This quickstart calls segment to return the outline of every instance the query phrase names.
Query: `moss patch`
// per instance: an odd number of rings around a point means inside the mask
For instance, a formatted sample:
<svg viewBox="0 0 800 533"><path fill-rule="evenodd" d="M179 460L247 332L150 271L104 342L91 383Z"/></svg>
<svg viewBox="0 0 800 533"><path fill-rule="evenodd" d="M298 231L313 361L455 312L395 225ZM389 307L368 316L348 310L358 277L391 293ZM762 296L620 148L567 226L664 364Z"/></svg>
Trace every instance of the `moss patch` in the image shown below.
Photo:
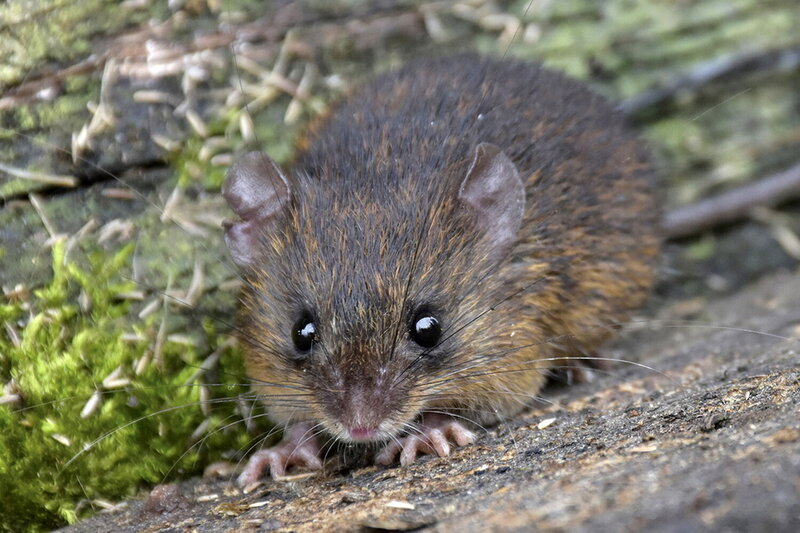
<svg viewBox="0 0 800 533"><path fill-rule="evenodd" d="M0 427L4 428L0 448L0 491L3 495L0 529L21 531L33 527L50 528L74 521L92 508L92 500L131 496L141 485L159 483L176 475L196 472L224 451L245 446L248 440L234 412L234 402L223 401L209 409L214 398L231 397L243 391L241 360L227 349L219 353L227 359L225 373L214 375L199 370L202 362L199 349L187 343L165 341L159 350L154 347L164 313L156 313L144 320L136 319L123 295L136 288L123 273L129 270L133 246L125 246L111 255L88 249L86 267L65 257L66 241L59 241L53 249L53 279L49 285L0 306L0 318L8 334L0 336L0 380L14 384L5 393L20 395L20 402L0 407ZM200 323L201 345L215 351L223 339L209 322ZM97 402L92 410L86 405Z"/></svg>
<svg viewBox="0 0 800 533"><path fill-rule="evenodd" d="M59 62L73 60L90 52L92 38L145 20L149 17L165 13L165 3L155 2L149 7L150 11L126 7L116 0L87 0L79 2L68 0L53 0L32 3L20 0L11 0L0 5L0 28L3 32L3 37L0 41L0 57L5 58L0 64L0 88L20 82L33 69L46 62Z"/></svg>

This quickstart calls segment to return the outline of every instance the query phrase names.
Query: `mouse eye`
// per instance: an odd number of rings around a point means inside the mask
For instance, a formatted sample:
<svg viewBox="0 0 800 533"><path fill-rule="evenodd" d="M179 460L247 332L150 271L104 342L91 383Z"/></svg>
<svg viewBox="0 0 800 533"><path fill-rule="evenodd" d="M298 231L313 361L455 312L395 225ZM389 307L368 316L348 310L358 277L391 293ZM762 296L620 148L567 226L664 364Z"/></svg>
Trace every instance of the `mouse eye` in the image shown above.
<svg viewBox="0 0 800 533"><path fill-rule="evenodd" d="M428 312L417 314L413 322L410 333L413 340L419 345L425 348L432 348L437 345L441 337L441 326L437 318Z"/></svg>
<svg viewBox="0 0 800 533"><path fill-rule="evenodd" d="M295 348L300 352L308 352L316 341L317 329L312 317L305 313L295 324L292 330L292 338Z"/></svg>

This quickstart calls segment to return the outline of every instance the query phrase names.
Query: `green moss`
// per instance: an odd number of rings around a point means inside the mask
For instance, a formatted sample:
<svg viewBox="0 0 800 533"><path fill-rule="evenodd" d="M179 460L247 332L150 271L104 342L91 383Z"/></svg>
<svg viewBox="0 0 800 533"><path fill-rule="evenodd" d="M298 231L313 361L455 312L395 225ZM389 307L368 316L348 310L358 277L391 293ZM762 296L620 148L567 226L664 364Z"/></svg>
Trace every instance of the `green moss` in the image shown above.
<svg viewBox="0 0 800 533"><path fill-rule="evenodd" d="M96 249L87 251L87 268L65 258L65 244L62 240L53 248L53 277L51 283L35 292L30 301L6 303L0 306L0 322L25 325L18 331L18 345L5 334L0 335L0 377L4 383L14 379L25 408L0 407L0 427L4 428L0 446L0 492L3 496L0 529L13 530L52 528L78 519L77 503L83 499L117 499L129 496L143 483L155 484L176 473L196 472L222 451L246 445L246 432L215 431L233 417L233 402L222 403L207 417L198 406L201 379L193 379L204 356L199 349L168 342L164 345L161 364L150 363L138 376L134 370L137 361L151 353L154 336L163 315L152 315L150 320L139 321L119 295L136 287L121 273L129 268L133 246L126 246L110 256ZM212 389L213 396L241 393L237 376L243 376L240 359L229 353L225 372ZM220 337L207 320L199 331L207 351L215 349ZM106 389L102 381L117 369L131 383L122 389ZM81 412L96 390L102 395L102 406L90 416L82 417ZM188 437L208 417L210 424L201 445L193 446ZM145 341L131 343L123 338L123 331L137 331ZM89 311L74 303L79 301L89 302Z"/></svg>
<svg viewBox="0 0 800 533"><path fill-rule="evenodd" d="M0 65L0 88L17 83L26 78L30 71L43 63L66 61L88 55L91 51L91 39L98 34L109 33L124 27L143 21L152 16L165 15L167 6L165 2L155 2L147 9L127 9L115 0L87 0L80 2L68 0L50 0L32 3L21 0L11 0L0 5L0 27L3 31L3 37L0 41L0 55L3 59Z"/></svg>
<svg viewBox="0 0 800 533"><path fill-rule="evenodd" d="M200 160L199 153L203 145L203 139L196 137L192 137L186 141L186 144L174 161L174 166L179 170L178 184L182 187L186 187L193 183L200 182L205 189L210 190L218 190L221 186L224 179L225 169Z"/></svg>
<svg viewBox="0 0 800 533"><path fill-rule="evenodd" d="M271 105L252 114L258 146L251 149L263 149L280 165L288 164L294 153L295 137L309 117L305 115L299 124L288 125L284 123L284 116L289 99L284 98L275 105ZM203 161L200 156L205 140L196 136L188 139L183 148L172 162L179 171L178 185L185 187L198 183L206 190L215 191L221 189L227 167L214 165L209 161ZM224 135L229 146L243 146L243 140L238 128L241 113L250 111L230 108L224 110L222 116L208 125L210 136ZM316 106L322 105L315 101Z"/></svg>
<svg viewBox="0 0 800 533"><path fill-rule="evenodd" d="M687 247L684 253L685 258L691 261L702 261L711 259L714 255L717 249L717 244L715 239L712 235L708 234Z"/></svg>
<svg viewBox="0 0 800 533"><path fill-rule="evenodd" d="M297 124L288 125L284 123L283 116L286 108L282 106L270 106L254 117L256 128L256 135L259 141L266 149L271 158L282 165L288 164L294 154L294 142L298 132L302 131L307 115L304 121Z"/></svg>

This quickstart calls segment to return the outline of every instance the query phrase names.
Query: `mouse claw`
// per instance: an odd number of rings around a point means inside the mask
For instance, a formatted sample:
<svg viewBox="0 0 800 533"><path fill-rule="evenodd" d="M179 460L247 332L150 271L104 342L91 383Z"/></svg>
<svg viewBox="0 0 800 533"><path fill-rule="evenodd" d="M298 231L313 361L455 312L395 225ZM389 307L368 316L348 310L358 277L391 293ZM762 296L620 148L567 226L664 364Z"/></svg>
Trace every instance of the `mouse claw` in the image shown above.
<svg viewBox="0 0 800 533"><path fill-rule="evenodd" d="M452 442L459 446L463 446L473 443L477 436L460 422L442 414L428 414L423 416L420 426L420 432L400 438L386 444L382 450L375 456L375 463L383 465L391 465L399 453L401 466L407 466L413 463L420 454L435 454L441 457L449 456Z"/></svg>
<svg viewBox="0 0 800 533"><path fill-rule="evenodd" d="M251 455L244 470L237 479L238 486L243 488L249 486L259 480L268 468L273 479L279 479L285 475L287 467L295 465L304 466L315 471L322 468L319 442L307 424L297 424L287 429L281 442L271 448L260 450Z"/></svg>
<svg viewBox="0 0 800 533"><path fill-rule="evenodd" d="M568 366L554 368L553 372L555 379L568 385L589 383L595 380L598 374L609 370L612 366L608 358L603 357L600 355L591 354L574 358L569 358Z"/></svg>

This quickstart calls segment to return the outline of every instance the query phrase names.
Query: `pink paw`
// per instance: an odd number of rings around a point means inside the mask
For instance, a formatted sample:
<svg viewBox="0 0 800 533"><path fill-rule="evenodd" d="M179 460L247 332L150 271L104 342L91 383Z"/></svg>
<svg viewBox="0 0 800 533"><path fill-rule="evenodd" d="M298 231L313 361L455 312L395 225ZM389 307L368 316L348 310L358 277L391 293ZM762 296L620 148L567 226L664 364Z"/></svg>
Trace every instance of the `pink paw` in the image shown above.
<svg viewBox="0 0 800 533"><path fill-rule="evenodd" d="M428 454L435 453L442 458L450 454L450 440L460 447L473 443L477 436L461 423L446 415L429 413L424 415L419 425L420 432L406 436L388 443L384 447L376 456L374 461L378 464L389 465L393 463L398 454L400 455L400 465L407 466L414 462L418 454Z"/></svg>
<svg viewBox="0 0 800 533"><path fill-rule="evenodd" d="M294 465L300 465L312 469L320 469L322 465L319 442L307 424L297 424L286 429L283 438L280 443L270 448L257 451L250 457L244 470L237 479L238 485L243 488L248 486L259 480L268 468L273 479L277 479L285 475L287 467Z"/></svg>

